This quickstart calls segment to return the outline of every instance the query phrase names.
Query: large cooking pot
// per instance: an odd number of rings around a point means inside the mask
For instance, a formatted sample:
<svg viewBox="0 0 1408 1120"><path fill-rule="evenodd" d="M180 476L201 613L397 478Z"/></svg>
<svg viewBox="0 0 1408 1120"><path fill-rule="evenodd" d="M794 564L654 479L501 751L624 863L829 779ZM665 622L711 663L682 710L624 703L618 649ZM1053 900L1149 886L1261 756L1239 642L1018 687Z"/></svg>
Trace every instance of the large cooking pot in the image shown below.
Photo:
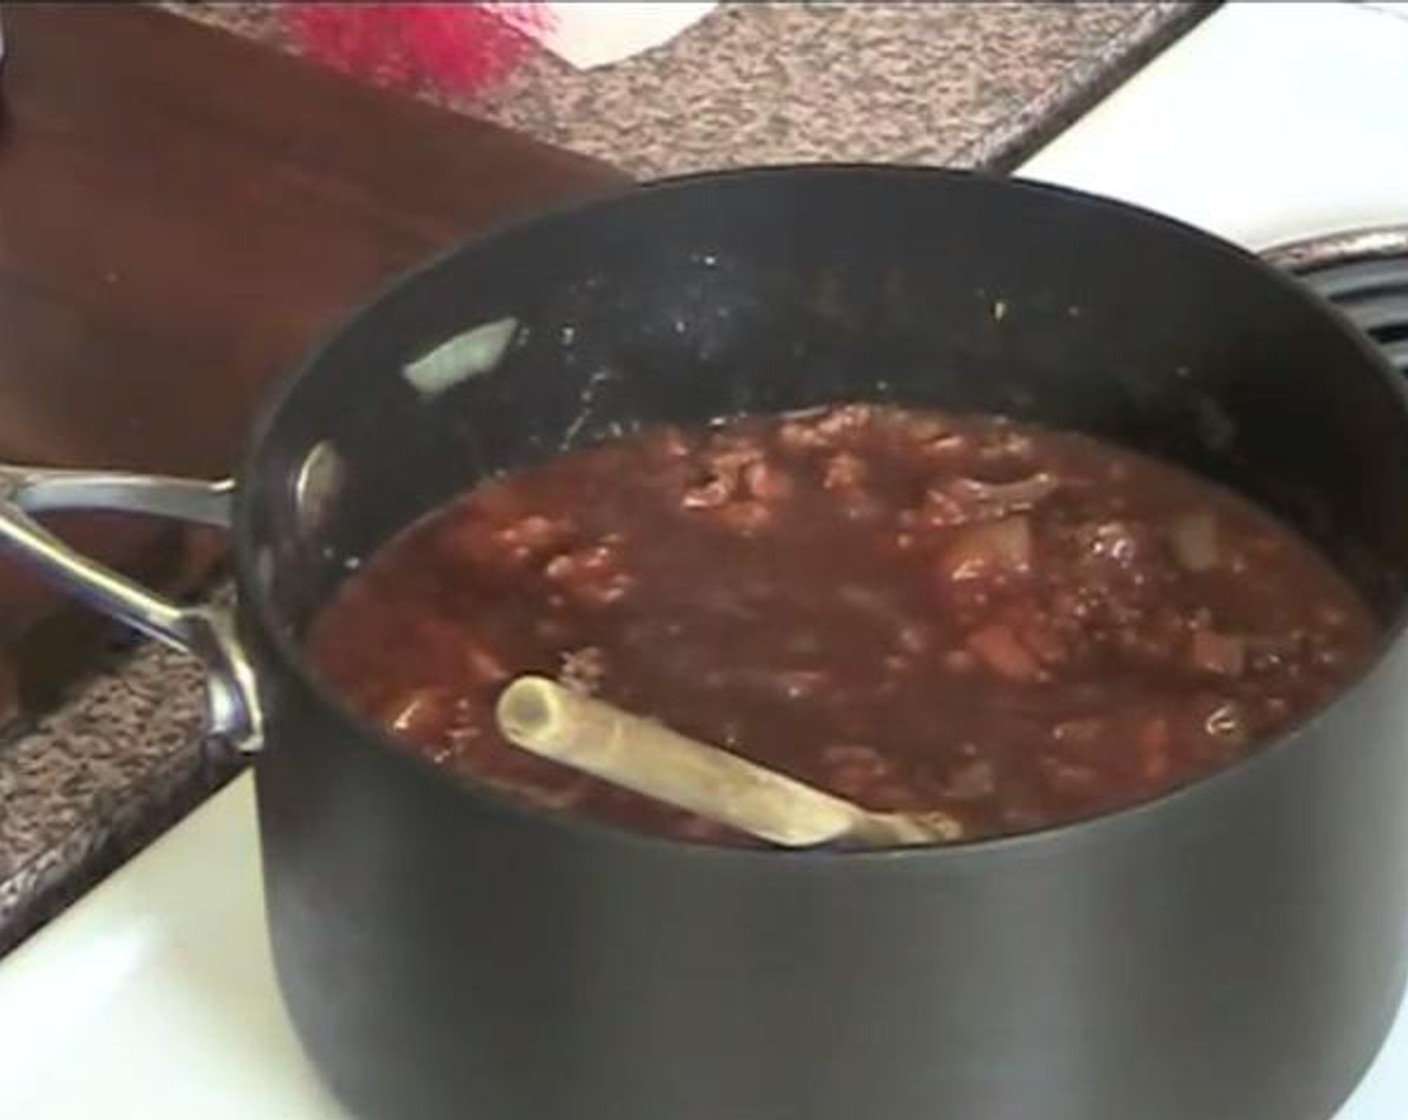
<svg viewBox="0 0 1408 1120"><path fill-rule="evenodd" d="M472 1116L512 1120L1324 1120L1346 1096L1380 1044L1400 999L1408 960L1408 645L1401 633L1408 559L1408 406L1385 362L1326 305L1258 259L1168 219L1063 190L935 170L822 166L710 175L639 188L478 239L403 279L350 319L279 392L255 430L232 503L237 608L169 604L65 551L21 511L81 505L225 522L231 486L16 468L4 473L3 539L98 606L210 662L213 727L254 750L270 935L286 1004L313 1062L356 1115L401 1120ZM408 522L484 476L639 421L794 408L850 397L1003 412L1108 437L1186 464L1259 500L1322 545L1372 604L1387 632L1374 664L1333 704L1245 762L1158 800L1080 824L945 848L845 854L718 849L640 836L542 813L445 777L351 713L312 674L299 648L304 627L351 567ZM467 329L511 315L520 327L498 366L435 394L417 392L402 367Z"/></svg>

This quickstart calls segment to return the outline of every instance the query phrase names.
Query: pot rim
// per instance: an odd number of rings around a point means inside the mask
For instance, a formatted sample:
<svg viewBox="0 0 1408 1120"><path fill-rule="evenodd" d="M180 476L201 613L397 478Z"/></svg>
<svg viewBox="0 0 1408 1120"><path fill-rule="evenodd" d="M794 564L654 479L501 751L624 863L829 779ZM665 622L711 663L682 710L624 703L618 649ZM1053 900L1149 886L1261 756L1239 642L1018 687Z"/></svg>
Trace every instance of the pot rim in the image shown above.
<svg viewBox="0 0 1408 1120"><path fill-rule="evenodd" d="M297 640L279 623L269 597L259 590L251 531L251 504L242 485L235 485L231 528L239 615L255 620L266 648L273 650L273 670L288 673L321 705L339 734L353 738L463 800L466 809L487 804L531 824L593 841L691 859L788 861L874 867L878 861L955 861L1088 842L1099 832L1129 828L1168 815L1246 781L1364 691L1408 631L1408 586L1403 591L1370 656L1333 698L1235 762L1157 795L1098 814L1033 830L932 845L857 849L726 846L617 828L583 815L549 812L481 783L453 775L401 744L390 732L349 708L309 665ZM236 479L252 477L259 471L260 452L298 385L313 372L349 327L369 316L387 299L466 252L515 235L540 224L625 205L643 193L674 193L695 185L806 177L983 181L998 189L1062 198L1067 202L1135 217L1201 243L1208 252L1234 257L1323 317L1328 316L1363 358L1364 376L1376 376L1397 402L1404 436L1408 440L1408 385L1369 338L1363 335L1338 308L1264 258L1217 235L1161 213L1109 197L1044 182L988 172L910 164L806 162L765 165L688 173L618 186L491 225L481 233L455 243L386 281L338 319L264 396L245 442Z"/></svg>

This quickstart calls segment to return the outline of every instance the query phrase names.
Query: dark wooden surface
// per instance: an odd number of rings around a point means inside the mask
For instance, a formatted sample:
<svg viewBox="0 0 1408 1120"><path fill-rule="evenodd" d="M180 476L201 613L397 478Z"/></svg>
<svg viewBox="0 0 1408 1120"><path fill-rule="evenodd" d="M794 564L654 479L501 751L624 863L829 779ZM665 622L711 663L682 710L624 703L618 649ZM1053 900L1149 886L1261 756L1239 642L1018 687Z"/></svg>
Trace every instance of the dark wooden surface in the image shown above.
<svg viewBox="0 0 1408 1120"><path fill-rule="evenodd" d="M323 331L389 277L451 241L566 196L601 189L620 177L603 165L444 110L381 92L167 12L127 4L3 5L6 52L0 132L0 460L125 468L204 476L229 473L256 400ZM8 669L29 702L39 704L93 655L103 633L10 564L0 560L0 715ZM210 545L187 530L84 516L64 522L77 544L165 586L188 584L212 557Z"/></svg>

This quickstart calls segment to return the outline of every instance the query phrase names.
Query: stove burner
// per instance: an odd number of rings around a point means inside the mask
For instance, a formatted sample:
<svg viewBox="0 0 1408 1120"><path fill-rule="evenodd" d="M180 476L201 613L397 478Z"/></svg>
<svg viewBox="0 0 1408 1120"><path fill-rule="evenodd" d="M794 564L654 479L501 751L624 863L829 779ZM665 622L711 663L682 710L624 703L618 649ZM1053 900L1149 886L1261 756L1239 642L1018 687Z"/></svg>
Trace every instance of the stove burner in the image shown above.
<svg viewBox="0 0 1408 1120"><path fill-rule="evenodd" d="M1297 276L1323 297L1336 305L1381 347L1389 360L1401 372L1408 376L1408 225L1355 231L1305 240L1277 247L1266 253L1267 259Z"/></svg>

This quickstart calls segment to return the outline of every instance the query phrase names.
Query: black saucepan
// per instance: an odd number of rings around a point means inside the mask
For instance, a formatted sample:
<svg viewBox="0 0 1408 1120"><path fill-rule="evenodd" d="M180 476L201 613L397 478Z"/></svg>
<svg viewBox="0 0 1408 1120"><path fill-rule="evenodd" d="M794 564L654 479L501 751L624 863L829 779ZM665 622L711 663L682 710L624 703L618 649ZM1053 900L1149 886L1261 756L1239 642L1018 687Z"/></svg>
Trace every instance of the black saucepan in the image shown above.
<svg viewBox="0 0 1408 1120"><path fill-rule="evenodd" d="M1408 407L1386 364L1328 307L1263 262L1201 233L1137 210L1057 189L933 170L820 166L711 175L639 188L479 239L416 271L351 318L284 387L255 430L232 503L238 609L170 605L66 552L21 512L81 504L224 521L233 487L17 468L4 472L3 539L102 608L208 659L214 727L254 748L270 935L286 1004L313 1062L356 1115L400 1120L472 1116L514 1120L1325 1120L1351 1089L1383 1038L1403 990L1408 953L1408 645L1401 632L1408 558ZM846 854L724 850L647 838L541 814L448 780L345 711L308 671L299 634L352 565L412 519L484 476L641 421L793 408L852 397L1002 412L1123 441L1227 482L1284 516L1328 551L1382 617L1387 636L1374 665L1331 706L1241 765L1158 800L1082 824L948 848ZM498 365L432 395L416 391L402 369L449 338L509 316L519 325Z"/></svg>

